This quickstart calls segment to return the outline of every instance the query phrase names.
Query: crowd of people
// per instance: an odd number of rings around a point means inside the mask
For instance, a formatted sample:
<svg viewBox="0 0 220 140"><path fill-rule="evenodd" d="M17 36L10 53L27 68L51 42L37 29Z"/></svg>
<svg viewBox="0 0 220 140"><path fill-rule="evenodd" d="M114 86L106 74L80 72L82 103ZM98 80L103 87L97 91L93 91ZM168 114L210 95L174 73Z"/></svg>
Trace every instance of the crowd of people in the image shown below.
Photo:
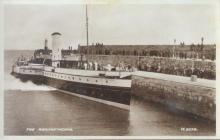
<svg viewBox="0 0 220 140"><path fill-rule="evenodd" d="M139 65L139 70L145 71L162 73L174 75L186 76L197 75L198 78L211 79L216 79L215 64L212 60L212 62L199 61L193 60L182 60L167 58L149 58L147 59L141 59Z"/></svg>
<svg viewBox="0 0 220 140"><path fill-rule="evenodd" d="M128 71L133 71L136 69L143 71L154 72L167 74L174 75L185 76L189 77L192 75L197 75L198 78L209 79L216 79L216 65L215 61L208 60L194 59L182 59L176 58L156 57L130 57L126 56L116 57L97 56L89 59L92 60L90 61L96 60L98 64L98 66L102 71L102 66L105 65L110 64L116 68L119 67L123 70Z"/></svg>

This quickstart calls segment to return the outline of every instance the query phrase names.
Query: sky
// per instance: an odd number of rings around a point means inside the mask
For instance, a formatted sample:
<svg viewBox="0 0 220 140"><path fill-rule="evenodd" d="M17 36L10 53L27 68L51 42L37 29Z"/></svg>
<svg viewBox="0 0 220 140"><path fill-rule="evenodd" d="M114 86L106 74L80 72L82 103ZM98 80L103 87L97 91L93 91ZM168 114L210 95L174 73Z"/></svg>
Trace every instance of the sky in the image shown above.
<svg viewBox="0 0 220 140"><path fill-rule="evenodd" d="M175 38L178 43L183 41L187 44L195 43L196 44L201 42L201 37L204 37L204 44L211 44L216 43L216 24L217 20L216 7L212 4L174 4L165 3L161 4L88 4L89 28L89 44L95 43L112 44L146 45L153 44L173 44ZM86 32L85 9L85 5L81 4L11 4L9 3L4 5L4 44L6 50L17 49L21 50L25 49L29 50L43 48L45 38L48 38L49 48L51 48L51 34L54 32L60 32L62 35L63 48L67 48L70 46L77 48L78 44L85 45L86 43Z"/></svg>

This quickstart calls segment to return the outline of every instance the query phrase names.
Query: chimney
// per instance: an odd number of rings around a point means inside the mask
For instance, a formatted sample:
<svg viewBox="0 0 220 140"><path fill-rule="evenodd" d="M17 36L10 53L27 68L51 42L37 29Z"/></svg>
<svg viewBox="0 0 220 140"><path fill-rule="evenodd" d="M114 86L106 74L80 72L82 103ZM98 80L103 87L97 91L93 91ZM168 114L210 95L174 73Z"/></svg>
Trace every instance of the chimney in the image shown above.
<svg viewBox="0 0 220 140"><path fill-rule="evenodd" d="M51 34L52 38L52 66L55 67L60 67L60 62L59 62L62 58L62 53L61 49L62 51L62 47L61 34L59 32L55 32Z"/></svg>
<svg viewBox="0 0 220 140"><path fill-rule="evenodd" d="M44 49L47 50L48 50L48 41L49 40L45 39L45 44Z"/></svg>

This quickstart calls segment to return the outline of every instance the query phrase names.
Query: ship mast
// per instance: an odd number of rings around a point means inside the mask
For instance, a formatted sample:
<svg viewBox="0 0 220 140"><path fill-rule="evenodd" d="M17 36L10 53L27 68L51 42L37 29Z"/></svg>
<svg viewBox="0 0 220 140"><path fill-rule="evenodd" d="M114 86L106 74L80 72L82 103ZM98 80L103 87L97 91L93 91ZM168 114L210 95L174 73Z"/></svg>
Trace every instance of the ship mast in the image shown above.
<svg viewBox="0 0 220 140"><path fill-rule="evenodd" d="M88 27L88 17L87 4L86 5L86 37L87 45L86 43L88 49L89 44L89 40ZM80 67L82 67L83 63L82 65L82 60L83 54L82 53L84 52L80 51Z"/></svg>
<svg viewBox="0 0 220 140"><path fill-rule="evenodd" d="M87 43L87 49L89 45L89 37L88 24L88 16L87 3L86 5L86 29Z"/></svg>

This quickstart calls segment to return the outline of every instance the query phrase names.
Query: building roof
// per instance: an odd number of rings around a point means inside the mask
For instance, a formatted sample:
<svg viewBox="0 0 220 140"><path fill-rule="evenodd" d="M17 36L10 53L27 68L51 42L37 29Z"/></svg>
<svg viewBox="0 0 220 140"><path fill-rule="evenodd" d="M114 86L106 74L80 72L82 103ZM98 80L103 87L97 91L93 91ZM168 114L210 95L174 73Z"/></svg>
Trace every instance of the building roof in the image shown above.
<svg viewBox="0 0 220 140"><path fill-rule="evenodd" d="M57 32L55 32L50 35L61 35L61 33Z"/></svg>

